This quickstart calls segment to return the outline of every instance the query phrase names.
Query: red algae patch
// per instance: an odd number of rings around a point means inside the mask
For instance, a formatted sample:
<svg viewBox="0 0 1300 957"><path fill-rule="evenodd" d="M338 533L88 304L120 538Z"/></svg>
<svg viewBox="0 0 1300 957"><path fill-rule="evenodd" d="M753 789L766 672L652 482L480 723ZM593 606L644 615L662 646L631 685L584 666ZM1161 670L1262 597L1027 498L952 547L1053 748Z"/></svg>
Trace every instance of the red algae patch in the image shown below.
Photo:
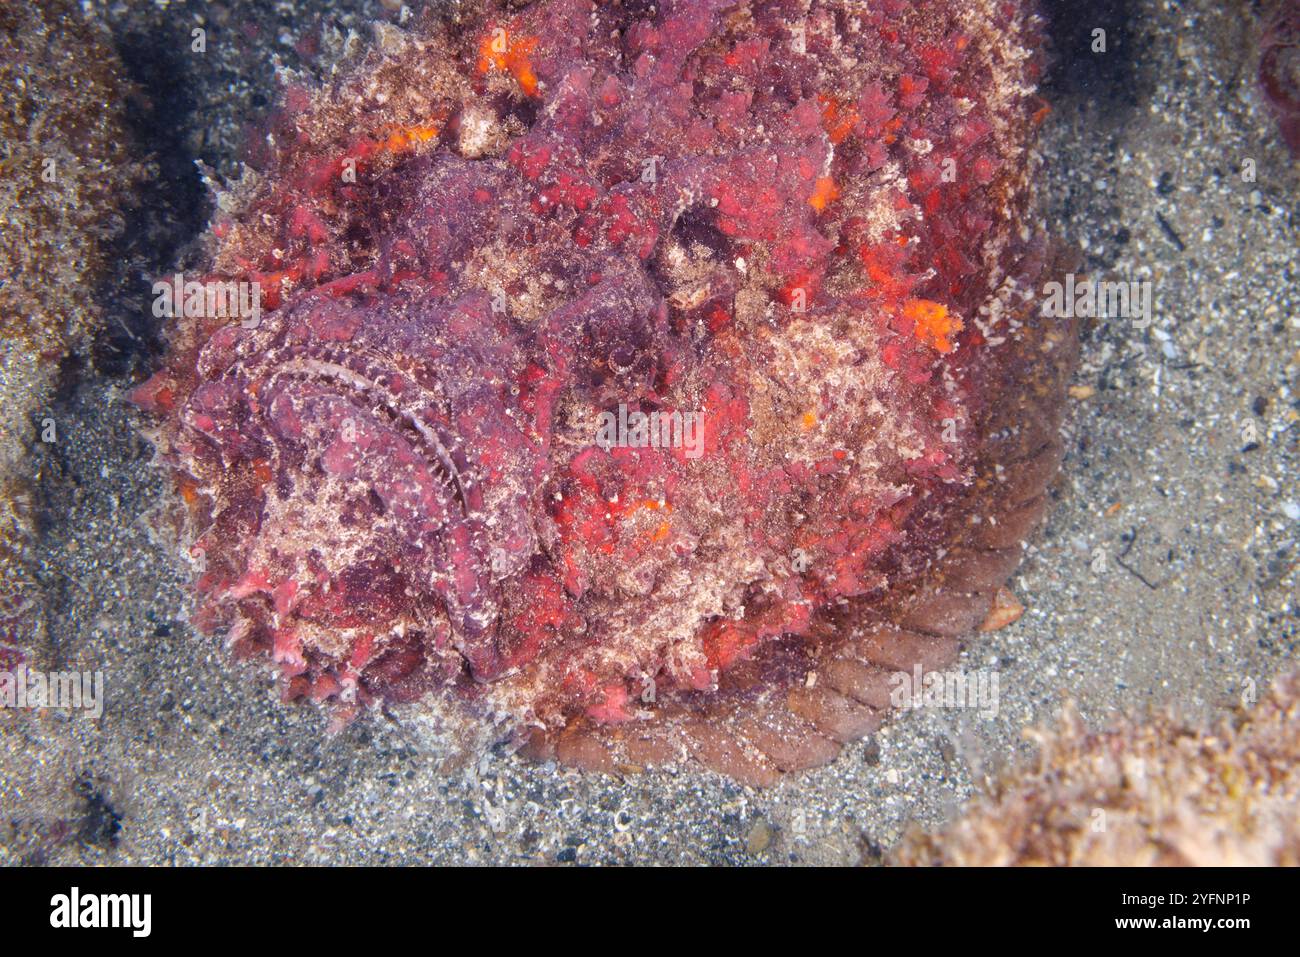
<svg viewBox="0 0 1300 957"><path fill-rule="evenodd" d="M325 90L290 89L266 141L262 166L228 197L210 233L210 267L172 324L168 362L132 398L155 417L155 444L180 493L176 519L198 568L195 625L278 668L285 696L323 702L338 724L379 705L458 751L509 737L533 756L605 771L692 760L756 785L833 759L842 744L875 730L889 708L891 672L945 668L986 617L1039 517L1061 454L1058 411L1075 344L1070 327L1037 317L1032 295L1050 259L1032 215L1037 19L1017 3L676 3L608 5L557 0L523 5L475 5L407 34L386 28L364 60ZM250 283L260 307L233 318L203 308L206 290Z"/></svg>
<svg viewBox="0 0 1300 957"><path fill-rule="evenodd" d="M977 798L959 818L935 832L910 831L891 855L892 862L908 866L1293 867L1300 865L1300 736L1297 731L1300 673L1292 671L1281 674L1257 704L1239 709L1209 728L1163 712L1141 721L1128 717L1100 731L1089 730L1074 705L1068 705L1055 728L1026 732L1039 748L1034 762L1003 777L990 794Z"/></svg>

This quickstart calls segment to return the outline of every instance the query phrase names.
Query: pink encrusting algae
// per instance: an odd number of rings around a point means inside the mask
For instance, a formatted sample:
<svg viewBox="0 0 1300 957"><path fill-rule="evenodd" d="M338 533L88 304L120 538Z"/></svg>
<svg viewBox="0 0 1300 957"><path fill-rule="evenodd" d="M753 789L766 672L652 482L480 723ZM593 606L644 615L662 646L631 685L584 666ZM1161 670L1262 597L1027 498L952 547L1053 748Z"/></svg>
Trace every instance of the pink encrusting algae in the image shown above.
<svg viewBox="0 0 1300 957"><path fill-rule="evenodd" d="M377 703L423 718L461 745L513 736L532 755L606 769L692 759L756 784L831 759L842 743L874 730L886 709L889 669L944 666L987 613L1044 508L1061 449L1056 431L1073 330L1033 317L1029 297L1049 257L1032 211L1038 20L1020 3L549 2L472 5L409 34L386 29L365 61L326 90L289 89L263 150L264 167L229 197L211 231L211 281L259 282L264 310L256 322L190 317L174 322L166 366L132 394L156 419L158 455L177 480L187 541L201 565L195 625L278 667L287 697L327 702L336 724Z"/></svg>

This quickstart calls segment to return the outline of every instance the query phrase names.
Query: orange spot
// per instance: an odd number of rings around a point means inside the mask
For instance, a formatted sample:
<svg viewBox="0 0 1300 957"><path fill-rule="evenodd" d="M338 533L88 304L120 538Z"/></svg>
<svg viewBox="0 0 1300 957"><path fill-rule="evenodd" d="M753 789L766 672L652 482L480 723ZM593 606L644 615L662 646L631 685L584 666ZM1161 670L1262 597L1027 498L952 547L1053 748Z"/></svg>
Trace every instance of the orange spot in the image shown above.
<svg viewBox="0 0 1300 957"><path fill-rule="evenodd" d="M821 94L818 99L822 106L822 114L823 126L831 142L836 145L840 144L853 130L859 119L857 112L852 107L846 108L838 101L827 95Z"/></svg>
<svg viewBox="0 0 1300 957"><path fill-rule="evenodd" d="M817 422L817 417L813 411L808 411L802 417L802 426L804 430L812 430L815 426Z"/></svg>
<svg viewBox="0 0 1300 957"><path fill-rule="evenodd" d="M828 204L839 197L840 192L833 180L829 177L821 177L817 181L808 202L816 211L820 212L824 210Z"/></svg>
<svg viewBox="0 0 1300 957"><path fill-rule="evenodd" d="M961 331L963 324L959 317L950 315L946 305L928 300L920 299L909 299L903 305L903 315L914 324L914 333L919 340L940 352L947 353L953 349L950 337Z"/></svg>
<svg viewBox="0 0 1300 957"><path fill-rule="evenodd" d="M417 144L429 141L437 136L439 131L435 125L418 125L395 131L382 143L382 148L389 152L400 153L410 149Z"/></svg>
<svg viewBox="0 0 1300 957"><path fill-rule="evenodd" d="M657 511L662 509L667 512L672 512L673 508L671 503L654 499L645 499L638 502L630 502L622 513L625 516L630 517L639 511L644 510L648 510ZM617 508L611 508L611 511L617 511Z"/></svg>
<svg viewBox="0 0 1300 957"><path fill-rule="evenodd" d="M891 145L897 141L897 130L901 127L903 120L901 116L895 116L883 125L884 134L881 138L886 145Z"/></svg>
<svg viewBox="0 0 1300 957"><path fill-rule="evenodd" d="M273 476L270 462L266 459L260 458L253 461L253 472L256 479L261 485L269 484L272 480Z"/></svg>
<svg viewBox="0 0 1300 957"><path fill-rule="evenodd" d="M538 44L538 37L514 37L504 28L494 28L481 43L479 48L478 71L484 74L494 71L509 72L527 96L534 97L538 95L538 81L528 58Z"/></svg>

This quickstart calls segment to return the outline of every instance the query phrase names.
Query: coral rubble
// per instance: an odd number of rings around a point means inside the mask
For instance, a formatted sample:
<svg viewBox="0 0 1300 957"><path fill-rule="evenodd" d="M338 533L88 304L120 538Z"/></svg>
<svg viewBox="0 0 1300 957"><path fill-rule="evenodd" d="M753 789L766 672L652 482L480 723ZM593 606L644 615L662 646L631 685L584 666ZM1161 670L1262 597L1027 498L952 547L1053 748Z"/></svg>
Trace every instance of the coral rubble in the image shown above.
<svg viewBox="0 0 1300 957"><path fill-rule="evenodd" d="M1208 730L1164 714L1147 723L1129 720L1101 732L1089 731L1073 708L1066 710L1059 729L1035 734L1041 750L1034 765L1004 780L992 795L976 800L959 819L936 833L912 832L894 855L897 863L912 865L1300 866L1300 673L1281 676L1258 703Z"/></svg>
<svg viewBox="0 0 1300 957"><path fill-rule="evenodd" d="M140 170L128 160L121 111L121 67L103 30L83 16L77 4L63 0L13 0L0 9L0 665L11 663L37 642L41 614L29 555L33 530L32 444L54 440L58 425L34 419L50 398L62 360L71 354L84 354L101 319L96 293L109 256L109 240L121 226L120 211Z"/></svg>

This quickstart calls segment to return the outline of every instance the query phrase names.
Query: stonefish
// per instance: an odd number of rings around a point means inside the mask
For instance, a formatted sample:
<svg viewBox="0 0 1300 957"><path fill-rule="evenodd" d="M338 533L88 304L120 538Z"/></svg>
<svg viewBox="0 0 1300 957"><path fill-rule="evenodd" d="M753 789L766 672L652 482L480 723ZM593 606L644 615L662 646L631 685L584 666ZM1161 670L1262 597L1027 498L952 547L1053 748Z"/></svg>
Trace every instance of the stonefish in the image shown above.
<svg viewBox="0 0 1300 957"><path fill-rule="evenodd" d="M195 626L278 668L286 698L323 702L336 725L378 708L456 752L510 739L528 755L606 771L691 761L759 785L822 763L881 723L903 674L951 667L965 638L987 618L1046 504L1061 455L1058 414L1076 342L1067 323L1039 318L1034 296L1053 260L1034 214L1034 139L1046 106L1035 96L1040 22L1026 4L986 0L543 2L460 3L409 32L383 27L371 49L322 88L288 87L244 181L224 195L208 237L209 268L178 291L164 367L133 392L177 489L177 527L197 568Z"/></svg>

